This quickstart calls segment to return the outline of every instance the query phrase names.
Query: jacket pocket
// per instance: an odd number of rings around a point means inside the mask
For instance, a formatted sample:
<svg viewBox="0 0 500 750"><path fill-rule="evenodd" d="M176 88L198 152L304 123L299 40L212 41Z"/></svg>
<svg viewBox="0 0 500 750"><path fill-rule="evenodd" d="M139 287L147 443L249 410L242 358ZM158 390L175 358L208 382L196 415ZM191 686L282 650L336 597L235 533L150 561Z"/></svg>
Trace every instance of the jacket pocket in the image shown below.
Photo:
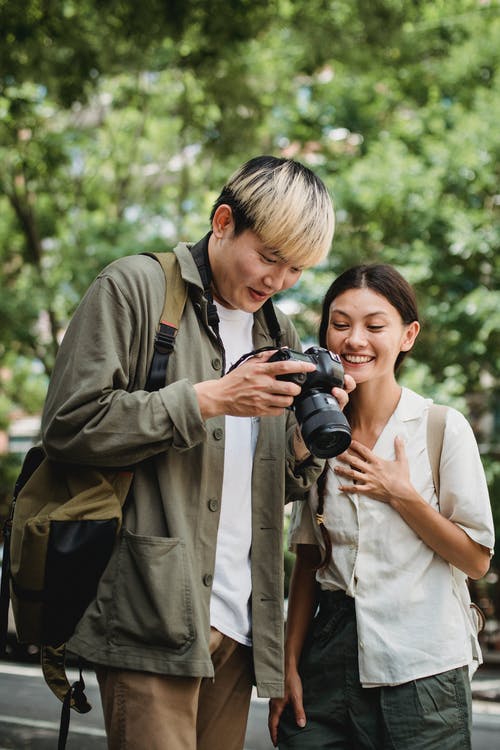
<svg viewBox="0 0 500 750"><path fill-rule="evenodd" d="M112 641L117 644L139 645L143 647L161 647L179 652L187 649L193 641L195 636L192 612L192 602L185 545L181 539L136 535L124 529L120 542L117 573L113 588Z"/></svg>

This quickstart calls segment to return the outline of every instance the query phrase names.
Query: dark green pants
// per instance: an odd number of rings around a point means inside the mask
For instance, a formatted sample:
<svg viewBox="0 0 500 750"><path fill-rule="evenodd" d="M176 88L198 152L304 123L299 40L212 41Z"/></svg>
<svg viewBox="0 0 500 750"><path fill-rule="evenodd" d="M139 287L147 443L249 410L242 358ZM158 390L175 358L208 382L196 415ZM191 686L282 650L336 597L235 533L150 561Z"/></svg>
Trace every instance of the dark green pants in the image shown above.
<svg viewBox="0 0 500 750"><path fill-rule="evenodd" d="M362 688L360 684L357 652L358 648L354 600L340 592L322 592L319 612L313 624L303 651L300 670L303 683L304 701L307 723L304 728L297 727L290 706L285 709L279 727L279 750L471 750L471 695L467 666L393 687Z"/></svg>

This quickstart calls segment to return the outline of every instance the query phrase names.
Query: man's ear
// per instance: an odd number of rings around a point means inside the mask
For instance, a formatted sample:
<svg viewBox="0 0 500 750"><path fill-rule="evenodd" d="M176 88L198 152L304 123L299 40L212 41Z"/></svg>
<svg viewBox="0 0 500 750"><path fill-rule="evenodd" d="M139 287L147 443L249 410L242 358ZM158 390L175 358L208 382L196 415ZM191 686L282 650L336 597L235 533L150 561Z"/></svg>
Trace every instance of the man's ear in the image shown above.
<svg viewBox="0 0 500 750"><path fill-rule="evenodd" d="M406 329L401 346L401 351L407 352L411 350L417 337L420 330L420 325L418 321L414 321L407 326L406 325Z"/></svg>
<svg viewBox="0 0 500 750"><path fill-rule="evenodd" d="M232 233L234 230L234 220L232 210L230 206L226 204L222 204L217 207L212 220L212 231L215 236L220 239L225 233L226 235L228 231Z"/></svg>

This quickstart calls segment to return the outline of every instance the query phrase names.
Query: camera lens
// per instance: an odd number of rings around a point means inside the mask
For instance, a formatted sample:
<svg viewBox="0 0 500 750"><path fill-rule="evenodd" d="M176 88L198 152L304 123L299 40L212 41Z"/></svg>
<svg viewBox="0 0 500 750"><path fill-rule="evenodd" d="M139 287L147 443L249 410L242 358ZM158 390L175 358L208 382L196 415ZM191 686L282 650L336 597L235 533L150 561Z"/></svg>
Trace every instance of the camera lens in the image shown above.
<svg viewBox="0 0 500 750"><path fill-rule="evenodd" d="M343 452L349 447L351 440L351 429L335 398L330 394L319 391L311 391L295 403L295 411L304 442L313 455L320 458L331 458Z"/></svg>

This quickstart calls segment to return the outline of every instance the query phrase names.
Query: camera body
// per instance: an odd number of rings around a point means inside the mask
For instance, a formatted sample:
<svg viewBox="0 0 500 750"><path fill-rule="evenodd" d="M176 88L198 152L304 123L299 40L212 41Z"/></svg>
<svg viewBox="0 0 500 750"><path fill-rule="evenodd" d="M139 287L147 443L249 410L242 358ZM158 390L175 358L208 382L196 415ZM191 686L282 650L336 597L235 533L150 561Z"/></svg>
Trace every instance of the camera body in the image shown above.
<svg viewBox="0 0 500 750"><path fill-rule="evenodd" d="M344 372L340 357L324 348L312 346L303 353L284 348L280 349L270 357L268 361L284 361L311 362L317 366L315 371L304 373L293 373L277 376L277 379L295 383L301 387L301 392L294 400L293 406L301 431L304 442L312 454L320 458L328 458L338 455L349 447L351 440L351 429L335 398L331 393L332 387L342 387L344 382Z"/></svg>
<svg viewBox="0 0 500 750"><path fill-rule="evenodd" d="M295 383L304 389L330 390L334 387L342 387L344 382L344 371L339 356L321 347L312 346L303 353L285 348L279 349L268 361L307 361L316 365L316 370L311 372L303 372L277 376L277 379Z"/></svg>

